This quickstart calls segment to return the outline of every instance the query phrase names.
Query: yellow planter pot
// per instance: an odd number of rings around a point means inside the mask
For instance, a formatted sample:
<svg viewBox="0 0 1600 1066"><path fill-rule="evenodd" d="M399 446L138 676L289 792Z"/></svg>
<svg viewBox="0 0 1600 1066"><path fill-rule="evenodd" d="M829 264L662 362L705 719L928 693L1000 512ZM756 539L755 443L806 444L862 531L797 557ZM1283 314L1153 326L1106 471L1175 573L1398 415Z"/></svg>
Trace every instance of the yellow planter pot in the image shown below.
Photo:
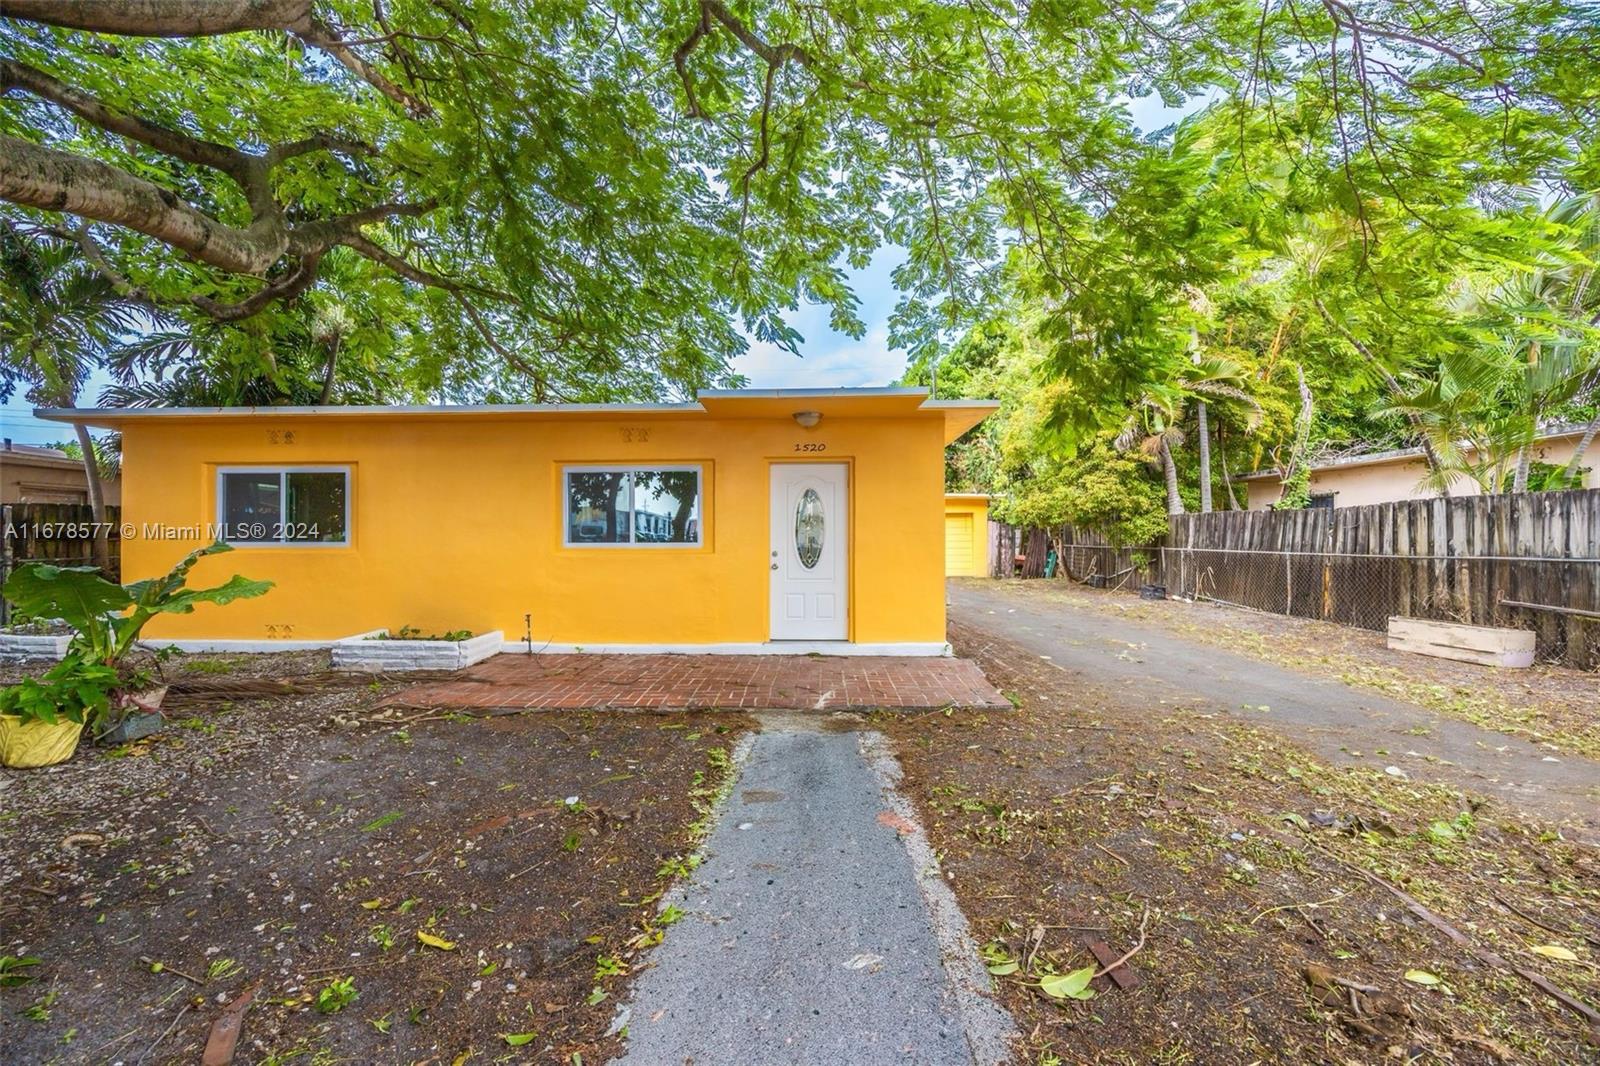
<svg viewBox="0 0 1600 1066"><path fill-rule="evenodd" d="M26 721L12 715L0 715L0 764L14 768L29 768L46 766L64 762L73 755L84 725L63 719L54 725L36 720Z"/></svg>

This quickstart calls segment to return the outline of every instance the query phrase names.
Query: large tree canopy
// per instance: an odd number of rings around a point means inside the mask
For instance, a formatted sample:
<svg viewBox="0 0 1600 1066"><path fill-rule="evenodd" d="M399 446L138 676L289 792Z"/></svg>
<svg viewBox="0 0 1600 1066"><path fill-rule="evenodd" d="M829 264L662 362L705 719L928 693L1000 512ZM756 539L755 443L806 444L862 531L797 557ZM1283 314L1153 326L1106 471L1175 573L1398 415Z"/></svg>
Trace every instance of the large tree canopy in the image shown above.
<svg viewBox="0 0 1600 1066"><path fill-rule="evenodd" d="M893 338L924 360L1019 286L1046 303L1055 372L1104 380L1128 403L1188 340L1187 289L1249 274L1258 235L1290 251L1297 218L1331 219L1356 288L1320 287L1309 304L1372 351L1344 296L1415 307L1406 264L1378 250L1431 233L1429 254L1485 258L1523 254L1477 220L1531 186L1595 184L1596 60L1594 12L1559 0L1517 0L1485 8L1439 0L1067 4L904 0L500 4L492 0L5 0L0 27L0 195L27 224L70 241L123 292L201 328L250 321L361 300L385 325L416 389L555 399L635 396L696 387L724 376L746 329L783 345L797 340L782 314L802 299L831 304L838 327L861 330L842 269L886 241L907 247ZM1152 93L1173 104L1209 95L1219 115L1196 152L1134 130L1125 106Z"/></svg>

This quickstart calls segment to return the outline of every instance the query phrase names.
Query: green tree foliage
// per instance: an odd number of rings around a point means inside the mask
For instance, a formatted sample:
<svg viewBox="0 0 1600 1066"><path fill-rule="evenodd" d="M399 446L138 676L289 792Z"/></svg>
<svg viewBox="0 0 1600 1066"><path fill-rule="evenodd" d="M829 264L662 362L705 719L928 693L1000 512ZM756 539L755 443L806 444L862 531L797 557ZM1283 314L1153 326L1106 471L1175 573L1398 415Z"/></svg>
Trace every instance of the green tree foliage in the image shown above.
<svg viewBox="0 0 1600 1066"><path fill-rule="evenodd" d="M1049 310L1039 329L1052 348L1049 366L1126 408L1188 341L1184 292L1239 282L1274 258L1296 268L1295 301L1381 376L1407 339L1436 333L1432 309L1442 265L1522 254L1497 213L1535 183L1596 184L1594 14L1564 0L1517 0L1480 11L1443 0L1081 5L884 0L808 4L671 0L609 7L571 2L511 5L485 0L277 0L119 5L83 0L8 0L0 27L0 193L21 219L72 240L124 292L202 320L239 323L317 294L346 306L351 322L379 321L410 385L545 400L655 395L724 380L744 326L763 341L796 343L783 314L803 299L829 304L841 329L862 329L841 270L887 240L908 249L892 337L923 360L1019 291ZM1154 138L1133 129L1124 101L1153 95L1175 104L1211 95L1211 118ZM270 380L278 330L220 346ZM1322 247L1313 262L1295 244L1308 225Z"/></svg>

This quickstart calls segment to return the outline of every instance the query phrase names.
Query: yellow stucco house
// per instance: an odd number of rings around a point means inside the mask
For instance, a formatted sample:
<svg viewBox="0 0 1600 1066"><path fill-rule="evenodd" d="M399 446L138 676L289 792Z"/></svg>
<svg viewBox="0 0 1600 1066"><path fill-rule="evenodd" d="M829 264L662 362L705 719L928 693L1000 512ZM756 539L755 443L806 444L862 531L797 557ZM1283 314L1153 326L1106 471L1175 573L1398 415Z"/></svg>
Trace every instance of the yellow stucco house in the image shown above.
<svg viewBox="0 0 1600 1066"><path fill-rule="evenodd" d="M204 584L236 572L277 583L266 597L152 621L146 633L194 648L312 647L377 629L502 631L507 648L536 650L945 654L946 509L943 488L943 448L997 408L991 401L931 400L924 389L708 390L689 403L657 404L39 410L38 417L117 430L123 434L122 570L127 580L157 575L188 551L221 536L238 550L201 561L194 580Z"/></svg>

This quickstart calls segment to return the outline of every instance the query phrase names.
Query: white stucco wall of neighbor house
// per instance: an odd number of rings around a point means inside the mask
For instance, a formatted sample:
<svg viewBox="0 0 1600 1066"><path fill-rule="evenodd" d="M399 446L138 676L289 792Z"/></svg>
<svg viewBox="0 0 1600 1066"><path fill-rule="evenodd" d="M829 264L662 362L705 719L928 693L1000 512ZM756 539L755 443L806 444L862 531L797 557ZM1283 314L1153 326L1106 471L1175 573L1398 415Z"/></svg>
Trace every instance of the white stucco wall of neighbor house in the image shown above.
<svg viewBox="0 0 1600 1066"><path fill-rule="evenodd" d="M1433 491L1419 486L1426 472L1426 462L1419 456L1404 455L1365 463L1357 461L1314 468L1309 482L1312 495L1333 494L1333 506L1346 507L1401 500L1427 498L1435 495ZM1547 438L1535 445L1534 461L1563 467L1571 458L1582 433ZM1248 509L1265 509L1278 501L1282 491L1281 481L1274 475L1259 475L1247 479ZM1590 488L1600 487L1600 453L1592 447L1583 464L1590 467L1579 487ZM1451 483L1451 496L1477 495L1480 491L1475 482L1462 476Z"/></svg>

